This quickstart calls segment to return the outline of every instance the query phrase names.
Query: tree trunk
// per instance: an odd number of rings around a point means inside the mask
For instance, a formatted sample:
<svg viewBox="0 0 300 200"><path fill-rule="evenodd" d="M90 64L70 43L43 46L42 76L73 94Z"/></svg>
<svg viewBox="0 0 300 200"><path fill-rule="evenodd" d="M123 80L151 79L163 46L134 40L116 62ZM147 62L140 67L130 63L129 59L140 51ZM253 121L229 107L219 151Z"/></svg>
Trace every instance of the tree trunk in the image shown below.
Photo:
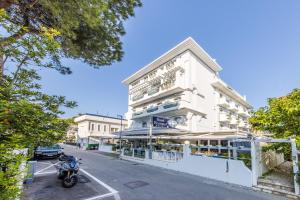
<svg viewBox="0 0 300 200"><path fill-rule="evenodd" d="M4 55L0 54L0 86L2 86L4 73L4 58L3 60Z"/></svg>

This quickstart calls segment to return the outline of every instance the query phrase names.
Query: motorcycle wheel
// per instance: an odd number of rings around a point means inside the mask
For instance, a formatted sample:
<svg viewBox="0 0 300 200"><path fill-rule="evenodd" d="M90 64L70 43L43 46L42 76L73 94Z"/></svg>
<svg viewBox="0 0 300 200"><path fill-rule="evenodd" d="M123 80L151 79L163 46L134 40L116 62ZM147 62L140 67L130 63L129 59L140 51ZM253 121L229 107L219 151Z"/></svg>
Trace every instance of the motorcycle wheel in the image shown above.
<svg viewBox="0 0 300 200"><path fill-rule="evenodd" d="M78 176L76 175L74 175L70 177L65 177L62 181L62 186L65 188L70 188L77 184L78 180Z"/></svg>
<svg viewBox="0 0 300 200"><path fill-rule="evenodd" d="M58 176L58 180L59 179L63 180L67 175L67 173L59 171L58 174L57 178Z"/></svg>

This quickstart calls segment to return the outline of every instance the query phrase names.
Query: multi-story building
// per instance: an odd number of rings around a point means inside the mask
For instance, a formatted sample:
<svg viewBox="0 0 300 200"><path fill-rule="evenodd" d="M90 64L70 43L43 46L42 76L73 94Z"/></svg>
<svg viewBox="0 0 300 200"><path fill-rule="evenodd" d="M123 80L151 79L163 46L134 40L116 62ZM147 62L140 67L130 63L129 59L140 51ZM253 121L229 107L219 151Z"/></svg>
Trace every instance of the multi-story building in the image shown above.
<svg viewBox="0 0 300 200"><path fill-rule="evenodd" d="M151 116L163 116L177 122L174 128L188 134L204 135L203 134L221 134L244 136L249 132L248 118L251 105L246 101L246 97L241 95L236 91L221 80L219 73L222 69L213 57L212 59L192 38L188 38L170 50L123 81L129 88L128 111L126 115L129 127L128 133L130 136L130 130L136 130L149 128Z"/></svg>
<svg viewBox="0 0 300 200"><path fill-rule="evenodd" d="M76 142L77 140L78 127L77 124L73 124L69 126L67 131L66 134L66 141L69 142Z"/></svg>
<svg viewBox="0 0 300 200"><path fill-rule="evenodd" d="M117 132L126 128L128 123L126 119L123 119L112 117L102 115L90 114L84 114L74 118L74 122L78 124L77 141L77 142L82 144L84 146L89 143L93 143L93 141L97 141L101 137L108 137L112 136L112 133Z"/></svg>

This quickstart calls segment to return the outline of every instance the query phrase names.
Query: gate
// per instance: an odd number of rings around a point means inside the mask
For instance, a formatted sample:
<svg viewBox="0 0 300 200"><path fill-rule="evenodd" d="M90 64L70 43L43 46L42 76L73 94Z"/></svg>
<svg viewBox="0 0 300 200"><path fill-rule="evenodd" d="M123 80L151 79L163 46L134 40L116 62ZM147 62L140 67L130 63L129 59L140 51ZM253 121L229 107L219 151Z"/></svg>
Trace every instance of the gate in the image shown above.
<svg viewBox="0 0 300 200"><path fill-rule="evenodd" d="M297 195L299 195L299 185L297 181L298 177L298 173L299 169L298 164L298 156L299 152L297 149L296 145L295 140L291 139L282 139L262 138L253 138L251 141L251 148L252 168L252 176L253 186L257 186L258 184L259 177L263 176L262 149L261 143L287 143L291 145L291 153L292 159L291 157L293 175L292 173L292 180L294 188L292 192L296 194Z"/></svg>

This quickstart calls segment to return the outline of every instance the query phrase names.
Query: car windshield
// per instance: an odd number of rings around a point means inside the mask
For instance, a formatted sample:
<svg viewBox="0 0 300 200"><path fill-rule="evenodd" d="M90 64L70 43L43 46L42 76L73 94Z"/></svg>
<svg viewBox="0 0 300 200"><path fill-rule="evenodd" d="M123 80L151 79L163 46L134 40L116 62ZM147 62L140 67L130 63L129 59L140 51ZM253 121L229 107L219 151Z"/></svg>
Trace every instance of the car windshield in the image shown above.
<svg viewBox="0 0 300 200"><path fill-rule="evenodd" d="M60 149L60 146L58 145L54 145L50 146L40 146L36 149L41 150L49 150Z"/></svg>

